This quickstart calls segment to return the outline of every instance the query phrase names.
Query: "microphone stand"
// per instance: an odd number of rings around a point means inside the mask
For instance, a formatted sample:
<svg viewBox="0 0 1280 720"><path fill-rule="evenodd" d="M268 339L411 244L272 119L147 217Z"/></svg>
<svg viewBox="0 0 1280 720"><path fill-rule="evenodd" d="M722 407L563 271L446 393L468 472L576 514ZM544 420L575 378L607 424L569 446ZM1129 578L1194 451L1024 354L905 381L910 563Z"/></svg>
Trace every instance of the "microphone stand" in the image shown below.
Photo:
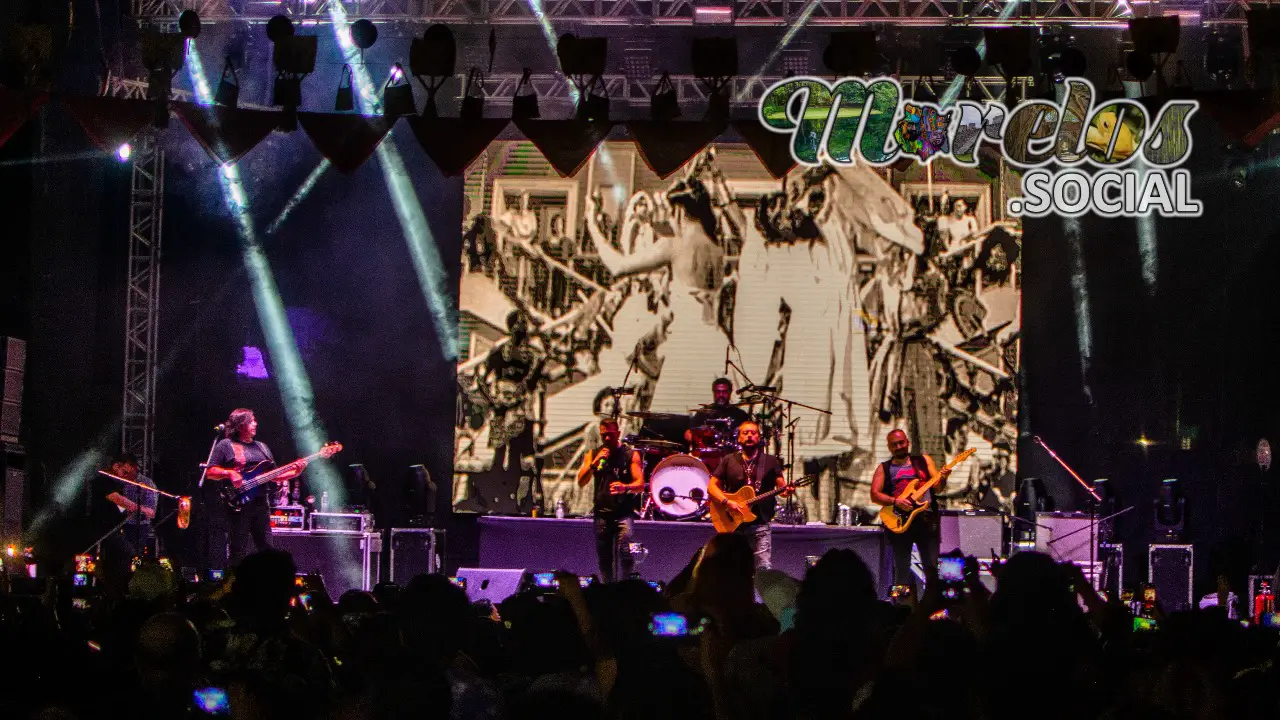
<svg viewBox="0 0 1280 720"><path fill-rule="evenodd" d="M830 411L780 397L780 396L756 389L754 393L759 396L783 406L783 417L784 425L788 430L787 467L794 471L795 455L795 426L800 418L793 418L793 413L795 406L811 410L827 415L833 415ZM787 508L789 513L794 517L794 495L787 497L788 504Z"/></svg>
<svg viewBox="0 0 1280 720"><path fill-rule="evenodd" d="M1033 436L1034 442L1038 444L1074 478L1086 491L1090 497L1088 504L1090 522L1089 526L1090 534L1090 571L1095 567L1097 547L1096 536L1097 512L1101 499L1093 487L1083 479L1064 461L1038 436Z"/></svg>

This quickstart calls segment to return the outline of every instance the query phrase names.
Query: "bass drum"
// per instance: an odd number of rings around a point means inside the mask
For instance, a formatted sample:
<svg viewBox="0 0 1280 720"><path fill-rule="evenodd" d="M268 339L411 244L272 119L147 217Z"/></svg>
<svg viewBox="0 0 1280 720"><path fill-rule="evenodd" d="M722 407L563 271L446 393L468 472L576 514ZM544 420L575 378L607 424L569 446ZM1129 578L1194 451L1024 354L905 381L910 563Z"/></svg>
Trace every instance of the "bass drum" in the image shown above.
<svg viewBox="0 0 1280 720"><path fill-rule="evenodd" d="M705 464L698 458L684 453L665 458L655 468L650 478L650 491L655 509L663 519L685 520L698 518L706 513L710 475Z"/></svg>

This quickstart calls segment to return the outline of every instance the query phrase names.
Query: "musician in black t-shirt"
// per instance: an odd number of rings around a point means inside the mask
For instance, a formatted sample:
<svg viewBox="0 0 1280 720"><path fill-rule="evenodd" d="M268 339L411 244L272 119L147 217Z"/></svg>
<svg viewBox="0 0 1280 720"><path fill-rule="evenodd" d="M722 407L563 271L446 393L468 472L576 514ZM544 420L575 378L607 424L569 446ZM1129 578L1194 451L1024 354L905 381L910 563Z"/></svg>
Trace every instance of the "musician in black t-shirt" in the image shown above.
<svg viewBox="0 0 1280 720"><path fill-rule="evenodd" d="M229 544L231 566L238 565L249 553L270 548L270 536L268 492L261 492L248 504L235 511L219 503L212 512L224 514L225 523L212 523L208 563L210 568L221 569L226 561L226 548ZM251 409L237 409L232 412L226 424L225 437L215 445L205 479L229 483L235 488L240 488L244 482L241 472L266 461L265 471L275 464L271 451L264 443L255 440L258 423ZM306 464L302 462L279 478L277 482L284 482L300 475Z"/></svg>
<svg viewBox="0 0 1280 720"><path fill-rule="evenodd" d="M628 549L622 550L630 542L632 526L639 503L638 493L643 492L644 482L643 468L640 453L620 442L621 434L617 421L606 417L599 424L602 447L584 454L584 461L577 475L578 486L584 486L590 481L594 481L594 522L598 560L601 576L606 583L628 578L632 572L633 560Z"/></svg>
<svg viewBox="0 0 1280 720"><path fill-rule="evenodd" d="M775 456L763 452L760 428L754 421L745 421L738 427L737 441L742 450L722 459L714 475L709 482L709 494L714 500L726 503L731 510L740 513L743 509L740 503L726 498L726 493L732 493L750 483L758 495L786 485L781 460ZM745 536L753 546L757 569L771 569L771 534L770 523L776 511L777 495L755 503L751 508L757 520L742 523L734 532ZM793 491L788 490L780 495L787 495Z"/></svg>
<svg viewBox="0 0 1280 720"><path fill-rule="evenodd" d="M685 441L691 443L695 442L695 432L698 428L708 425L712 421L728 421L715 423L719 431L723 432L729 437L735 437L740 425L749 419L749 414L730 403L734 384L727 378L719 378L712 384L713 396L713 403L693 415L690 430L685 432Z"/></svg>

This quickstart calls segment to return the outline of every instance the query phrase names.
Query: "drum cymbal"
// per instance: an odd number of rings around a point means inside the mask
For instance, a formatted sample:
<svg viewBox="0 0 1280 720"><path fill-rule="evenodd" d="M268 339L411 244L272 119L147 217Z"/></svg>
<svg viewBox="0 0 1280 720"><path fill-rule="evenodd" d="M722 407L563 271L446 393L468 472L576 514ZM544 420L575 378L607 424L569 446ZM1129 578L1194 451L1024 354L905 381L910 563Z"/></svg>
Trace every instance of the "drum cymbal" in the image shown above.
<svg viewBox="0 0 1280 720"><path fill-rule="evenodd" d="M723 406L711 404L706 404L700 405L690 410L692 413L701 412L715 411L726 407L741 407L750 405L755 403L751 401L740 401L735 403L728 403Z"/></svg>
<svg viewBox="0 0 1280 720"><path fill-rule="evenodd" d="M637 439L628 442L638 450L656 452L677 452L683 450L683 445L675 442L657 439Z"/></svg>
<svg viewBox="0 0 1280 720"><path fill-rule="evenodd" d="M648 420L662 420L685 421L689 417L685 414L669 413L642 411L625 413L629 417Z"/></svg>

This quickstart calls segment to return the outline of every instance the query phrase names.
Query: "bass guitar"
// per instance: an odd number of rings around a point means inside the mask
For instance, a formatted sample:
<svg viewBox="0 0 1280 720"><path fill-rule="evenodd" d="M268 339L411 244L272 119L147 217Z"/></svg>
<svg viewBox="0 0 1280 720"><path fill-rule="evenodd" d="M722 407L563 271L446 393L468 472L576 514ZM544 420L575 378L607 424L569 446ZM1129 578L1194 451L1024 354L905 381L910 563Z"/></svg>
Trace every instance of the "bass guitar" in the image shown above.
<svg viewBox="0 0 1280 720"><path fill-rule="evenodd" d="M239 510L254 500L263 490L264 486L274 482L282 476L318 458L330 458L342 449L342 444L335 442L330 442L317 452L277 468L269 469L270 462L266 460L244 468L240 471L244 481L239 487L234 487L230 481L223 482L220 491L223 502L232 510Z"/></svg>
<svg viewBox="0 0 1280 720"><path fill-rule="evenodd" d="M943 472L951 469L967 459L976 452L976 448L970 448L959 454L948 463L933 477L927 481L911 480L895 499L907 499L913 504L910 512L899 509L896 504L883 507L878 514L884 527L891 532L898 534L905 532L917 516L927 508L927 504L919 502L923 495L940 482Z"/></svg>
<svg viewBox="0 0 1280 720"><path fill-rule="evenodd" d="M732 493L725 493L726 501L735 501L743 506L743 511L739 513L731 509L728 505L713 498L709 498L709 510L713 525L718 533L733 533L741 524L753 521L758 518L751 509L752 505L792 489L804 487L811 484L817 479L817 475L810 475L790 484L757 495L753 487L749 485L745 485Z"/></svg>

